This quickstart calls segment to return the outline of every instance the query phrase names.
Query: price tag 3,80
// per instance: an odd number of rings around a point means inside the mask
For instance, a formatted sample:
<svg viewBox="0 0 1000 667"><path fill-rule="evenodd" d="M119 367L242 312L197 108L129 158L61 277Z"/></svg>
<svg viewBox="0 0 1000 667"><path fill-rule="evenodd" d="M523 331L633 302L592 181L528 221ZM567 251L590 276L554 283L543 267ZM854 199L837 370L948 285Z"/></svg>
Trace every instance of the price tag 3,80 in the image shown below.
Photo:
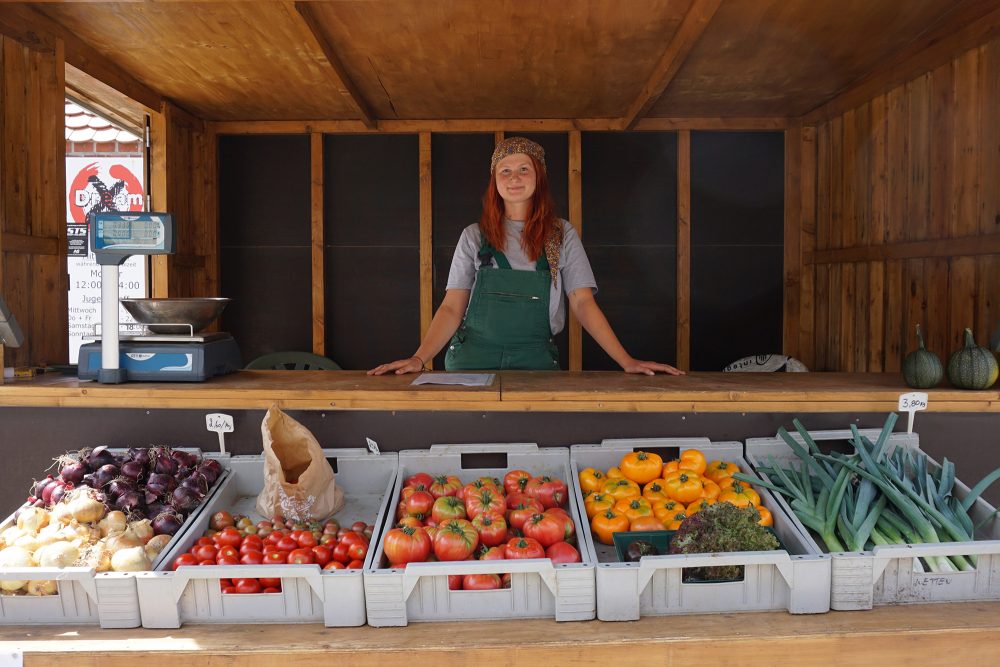
<svg viewBox="0 0 1000 667"><path fill-rule="evenodd" d="M908 427L907 432L912 434L914 418L916 412L926 410L928 405L928 394L923 392L913 392L900 395L899 399L898 410L908 412Z"/></svg>

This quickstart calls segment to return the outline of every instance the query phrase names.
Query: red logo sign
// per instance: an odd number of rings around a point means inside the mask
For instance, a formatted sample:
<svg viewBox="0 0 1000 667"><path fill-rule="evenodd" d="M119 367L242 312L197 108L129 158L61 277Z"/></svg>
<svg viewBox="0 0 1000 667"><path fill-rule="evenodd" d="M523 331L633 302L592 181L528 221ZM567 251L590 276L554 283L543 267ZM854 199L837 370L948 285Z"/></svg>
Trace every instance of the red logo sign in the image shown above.
<svg viewBox="0 0 1000 667"><path fill-rule="evenodd" d="M69 190L68 203L71 219L77 223L84 223L89 213L121 211L142 211L144 207L144 192L140 181L128 168L120 164L112 164L108 170L109 179L102 179L99 173L99 164L94 162L81 169L73 179Z"/></svg>

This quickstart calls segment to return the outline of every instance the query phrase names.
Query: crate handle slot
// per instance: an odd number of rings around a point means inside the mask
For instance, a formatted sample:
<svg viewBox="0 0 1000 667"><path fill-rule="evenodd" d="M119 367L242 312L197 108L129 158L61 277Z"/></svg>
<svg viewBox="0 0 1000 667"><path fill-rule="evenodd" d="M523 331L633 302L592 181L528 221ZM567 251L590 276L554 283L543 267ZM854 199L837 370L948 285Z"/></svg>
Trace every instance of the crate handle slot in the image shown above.
<svg viewBox="0 0 1000 667"><path fill-rule="evenodd" d="M29 581L38 580L75 581L79 583L90 598L96 604L98 600L95 579L95 569L86 567L70 567L66 568L44 567L33 567L29 568L7 568L3 570L1 580L24 580Z"/></svg>
<svg viewBox="0 0 1000 667"><path fill-rule="evenodd" d="M276 578L304 578L321 601L325 598L319 565L250 565L182 566L173 572L173 591L174 603L178 603L191 579L208 579L257 578L261 577ZM155 576L156 573L148 573Z"/></svg>
<svg viewBox="0 0 1000 667"><path fill-rule="evenodd" d="M879 579L891 560L896 559L904 559L931 556L972 555L993 555L1000 554L1000 540L990 540L992 541L954 542L932 544L876 546L872 551L875 562L873 568L873 583ZM938 573L951 575L960 574L964 572L975 572L975 570L944 573Z"/></svg>
<svg viewBox="0 0 1000 667"><path fill-rule="evenodd" d="M786 551L760 551L758 552L738 552L713 554L645 556L640 559L637 590L640 594L650 582L655 572L659 570L685 568L742 565L774 565L791 589L794 582L793 565Z"/></svg>
<svg viewBox="0 0 1000 667"><path fill-rule="evenodd" d="M403 599L408 599L420 578L426 576L436 576L482 574L525 573L534 573L539 575L546 586L554 596L557 591L555 570L549 558L527 559L484 561L465 561L426 563L411 563L407 565L404 574Z"/></svg>
<svg viewBox="0 0 1000 667"><path fill-rule="evenodd" d="M503 469L508 468L507 456L506 452L469 452L460 454L461 462L460 466L462 470Z"/></svg>

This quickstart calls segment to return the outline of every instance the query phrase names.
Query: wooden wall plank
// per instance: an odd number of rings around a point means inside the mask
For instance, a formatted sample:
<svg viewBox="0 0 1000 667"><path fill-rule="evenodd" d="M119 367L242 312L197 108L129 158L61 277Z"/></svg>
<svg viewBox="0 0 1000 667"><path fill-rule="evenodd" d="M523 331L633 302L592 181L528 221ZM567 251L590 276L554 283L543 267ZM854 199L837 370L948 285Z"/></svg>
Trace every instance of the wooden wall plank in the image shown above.
<svg viewBox="0 0 1000 667"><path fill-rule="evenodd" d="M862 226L867 232L863 237L863 241L869 244L882 244L886 242L887 230L888 201L889 197L888 186L888 157L887 153L888 143L886 114L889 96L880 96L872 101L870 109L870 159L869 163L870 197L868 203L867 218L868 222Z"/></svg>
<svg viewBox="0 0 1000 667"><path fill-rule="evenodd" d="M908 113L907 138L908 152L907 156L909 161L907 168L909 179L907 201L907 214L904 224L904 239L909 240L924 240L928 237L930 210L930 107L929 84L930 75L926 75L907 83L906 88L906 108Z"/></svg>
<svg viewBox="0 0 1000 667"><path fill-rule="evenodd" d="M954 218L949 228L948 237L972 235L978 233L980 188L979 177L979 162L982 151L979 134L980 127L979 76L979 49L972 49L956 59L954 87L957 95L961 94L961 100L952 110L955 120L953 126L954 158L951 187L955 212ZM996 117L995 111L990 116Z"/></svg>
<svg viewBox="0 0 1000 667"><path fill-rule="evenodd" d="M815 281L815 340L812 364L808 366L811 370L822 371L831 369L829 335L830 265L818 265L814 267Z"/></svg>
<svg viewBox="0 0 1000 667"><path fill-rule="evenodd" d="M682 370L690 370L691 340L691 136L689 131L680 131L677 137L677 261L676 269L677 281L676 367Z"/></svg>
<svg viewBox="0 0 1000 667"><path fill-rule="evenodd" d="M976 275L977 259L972 257L955 257L950 261L948 287L948 298L950 328L948 332L949 352L958 349L964 341L963 330L968 327L978 334L976 321L977 287ZM989 333L984 332L976 340L981 346L989 340Z"/></svg>
<svg viewBox="0 0 1000 667"><path fill-rule="evenodd" d="M844 151L845 141L843 131L845 123L844 118L839 117L832 120L829 124L830 145L829 156L829 171L827 185L829 192L830 216L828 237L829 241L828 248L838 248L843 247L843 237L845 224L843 207L844 191Z"/></svg>
<svg viewBox="0 0 1000 667"><path fill-rule="evenodd" d="M814 266L803 261L804 255L813 253L816 243L816 214L817 196L816 187L817 149L815 127L804 127L801 132L800 165L801 212L799 237L801 245L800 250L801 275L799 321L799 359L808 367L812 369L815 365L816 305L815 290L816 278Z"/></svg>
<svg viewBox="0 0 1000 667"><path fill-rule="evenodd" d="M420 340L423 340L433 318L433 198L431 136L429 132L421 132L419 136L419 223L420 227L419 240L420 266ZM433 368L433 360L427 360L428 367Z"/></svg>
<svg viewBox="0 0 1000 667"><path fill-rule="evenodd" d="M976 290L976 340L982 345L991 338L993 334L1000 326L1000 255L977 257Z"/></svg>
<svg viewBox="0 0 1000 667"><path fill-rule="evenodd" d="M569 143L568 170L568 197L569 221L574 227L582 239L584 238L582 205L582 177L581 162L582 158L581 135L579 129L568 132ZM567 323L568 335L569 370L574 371L582 370L583 345L581 324L570 309Z"/></svg>
<svg viewBox="0 0 1000 667"><path fill-rule="evenodd" d="M27 107L26 91L27 81L25 49L12 39L3 38L4 68L3 82L4 92L5 139L1 148L3 152L2 162L6 165L4 177L0 183L0 197L5 202L4 231L30 235L30 220L27 214L27 203L24 196L27 186L27 158L30 141L19 141L14 138L27 137L27 118L33 114Z"/></svg>
<svg viewBox="0 0 1000 667"><path fill-rule="evenodd" d="M885 159L887 166L886 178L887 206L885 221L885 243L893 243L904 239L906 225L910 222L907 218L909 186L908 168L909 164L908 121L907 97L905 93L905 87L901 86L894 89L887 94L886 125L886 146Z"/></svg>
<svg viewBox="0 0 1000 667"><path fill-rule="evenodd" d="M930 217L929 238L936 239L947 238L955 228L956 202L954 190L953 174L955 170L955 117L954 110L956 105L955 88L954 63L949 62L931 72L930 102L931 106L930 127Z"/></svg>
<svg viewBox="0 0 1000 667"><path fill-rule="evenodd" d="M910 259L903 263L905 295L905 313L906 317L904 329L904 343L903 348L904 354L908 351L915 349L914 340L915 325L920 324L928 349L940 356L944 353L943 347L933 347L929 338L926 297L925 292L924 265L926 260L920 259Z"/></svg>
<svg viewBox="0 0 1000 667"><path fill-rule="evenodd" d="M325 293L326 289L325 272L326 267L325 254L324 151L323 134L316 132L310 134L311 222L311 293L312 350L314 354L325 356L325 343L326 335L325 326L326 316Z"/></svg>
<svg viewBox="0 0 1000 667"><path fill-rule="evenodd" d="M884 358L884 370L888 372L896 372L900 370L903 356L908 350L906 343L910 338L912 332L905 327L903 264L902 260L890 260L885 263L884 277L885 291Z"/></svg>
<svg viewBox="0 0 1000 667"><path fill-rule="evenodd" d="M995 40L981 47L979 75L979 129L981 152L978 177L980 206L978 218L978 233L985 234L1000 232L1000 187L996 187L997 176L1000 172L1000 123L997 122L996 111L1000 106L1000 40Z"/></svg>
<svg viewBox="0 0 1000 667"><path fill-rule="evenodd" d="M824 370L841 370L846 371L848 367L843 357L841 344L842 334L841 326L842 320L842 310L841 305L843 298L843 270L846 264L829 265L828 273L827 311L828 309L826 342L827 350L827 364Z"/></svg>
<svg viewBox="0 0 1000 667"><path fill-rule="evenodd" d="M844 370L850 372L857 371L856 365L857 355L855 342L856 318L857 285L855 275L857 271L858 264L852 263L841 264L841 289L839 303L840 309L839 318L840 324L839 347L839 357Z"/></svg>
<svg viewBox="0 0 1000 667"><path fill-rule="evenodd" d="M926 300L927 305L926 314L928 323L926 332L927 344L931 349L941 350L942 360L946 360L949 352L957 348L958 335L953 332L955 328L949 318L950 313L949 294L949 260L945 258L930 258L925 260Z"/></svg>
<svg viewBox="0 0 1000 667"><path fill-rule="evenodd" d="M943 257L987 255L1000 253L1000 234L985 235L937 240L928 240L904 242L881 245L859 246L815 251L805 258L805 262L819 264L908 258L917 257Z"/></svg>
<svg viewBox="0 0 1000 667"><path fill-rule="evenodd" d="M859 289L868 288L863 292L858 293L867 298L867 302L864 309L859 313L859 317L866 326L867 356L863 369L868 372L882 372L885 367L884 331L886 322L885 297L885 262L872 262L867 265L867 285L861 285Z"/></svg>
<svg viewBox="0 0 1000 667"><path fill-rule="evenodd" d="M816 242L815 246L816 250L826 250L831 247L832 219L832 173L831 169L832 159L831 152L832 148L831 123L825 123L816 128Z"/></svg>

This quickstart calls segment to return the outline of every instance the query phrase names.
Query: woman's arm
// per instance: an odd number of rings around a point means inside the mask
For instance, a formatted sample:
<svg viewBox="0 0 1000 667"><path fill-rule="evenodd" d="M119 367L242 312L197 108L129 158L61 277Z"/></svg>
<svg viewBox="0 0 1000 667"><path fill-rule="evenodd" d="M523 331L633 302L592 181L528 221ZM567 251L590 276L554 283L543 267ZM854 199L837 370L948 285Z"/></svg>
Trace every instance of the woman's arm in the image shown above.
<svg viewBox="0 0 1000 667"><path fill-rule="evenodd" d="M580 288L572 291L568 298L570 307L582 326L610 357L628 373L642 373L653 376L657 371L680 376L683 372L667 364L636 360L624 349L597 303L590 288Z"/></svg>
<svg viewBox="0 0 1000 667"><path fill-rule="evenodd" d="M397 374L419 372L448 342L460 326L469 302L471 290L465 289L449 289L433 318L424 339L412 357L381 365L368 371L367 375L380 375L393 371Z"/></svg>

